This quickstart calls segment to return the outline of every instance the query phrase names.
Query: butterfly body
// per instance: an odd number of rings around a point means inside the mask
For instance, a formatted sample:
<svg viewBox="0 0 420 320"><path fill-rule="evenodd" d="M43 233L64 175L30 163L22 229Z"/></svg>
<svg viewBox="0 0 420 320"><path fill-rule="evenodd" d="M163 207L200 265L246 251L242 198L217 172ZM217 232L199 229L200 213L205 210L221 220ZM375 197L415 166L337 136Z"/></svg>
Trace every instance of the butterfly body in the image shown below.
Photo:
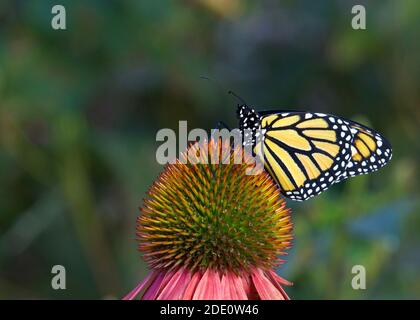
<svg viewBox="0 0 420 320"><path fill-rule="evenodd" d="M361 124L329 114L298 111L272 111L258 112L246 105L238 105L237 113L239 121L239 127L244 133L244 145L251 144L255 152L263 157L265 168L281 187L283 194L293 200L302 201L317 195L326 190L330 186L352 176L369 173L377 170L388 162L392 156L390 144L380 134Z"/></svg>

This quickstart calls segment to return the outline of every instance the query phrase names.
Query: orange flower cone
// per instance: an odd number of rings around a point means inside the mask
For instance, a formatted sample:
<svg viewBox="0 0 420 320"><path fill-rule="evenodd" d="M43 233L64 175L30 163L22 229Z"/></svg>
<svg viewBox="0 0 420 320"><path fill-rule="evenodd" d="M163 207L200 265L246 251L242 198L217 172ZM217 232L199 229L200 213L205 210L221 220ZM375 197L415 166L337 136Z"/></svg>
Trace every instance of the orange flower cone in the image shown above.
<svg viewBox="0 0 420 320"><path fill-rule="evenodd" d="M211 140L206 147L208 162L215 158L220 160L213 164L197 164L198 160L203 160L203 144L192 145L175 164L169 164L151 187L137 222L137 234L140 250L151 269L150 274L123 299L133 299L154 300L211 300L290 299L282 287L292 285L275 273L275 268L285 261L280 259L291 246L292 234L292 225L290 213L277 185L270 176L264 171L257 175L249 175L249 170L253 166L250 156L245 153L242 148L231 148L230 144ZM238 154L243 161L239 164L235 164Z"/></svg>

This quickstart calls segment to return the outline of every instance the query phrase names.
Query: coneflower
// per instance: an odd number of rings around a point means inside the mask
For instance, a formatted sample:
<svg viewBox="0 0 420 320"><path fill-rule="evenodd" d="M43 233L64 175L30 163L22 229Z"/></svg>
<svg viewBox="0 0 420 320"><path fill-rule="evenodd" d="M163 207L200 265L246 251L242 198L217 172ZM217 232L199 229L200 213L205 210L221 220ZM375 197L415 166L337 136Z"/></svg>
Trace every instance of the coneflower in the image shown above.
<svg viewBox="0 0 420 320"><path fill-rule="evenodd" d="M202 158L198 144L192 145L175 164L168 164L151 187L141 209L142 214L137 218L137 233L139 248L152 271L147 277L124 298L129 300L134 298L159 300L194 299L200 300L211 299L289 299L282 286L292 284L276 274L275 267L284 262L280 258L291 245L292 229L290 210L286 208L278 186L265 171L257 175L249 175L249 170L253 165L249 157L241 147L231 148L230 144L211 140L208 144L208 164L197 164ZM243 161L239 164L235 164L238 154L242 157ZM215 164L209 163L212 158L221 159Z"/></svg>

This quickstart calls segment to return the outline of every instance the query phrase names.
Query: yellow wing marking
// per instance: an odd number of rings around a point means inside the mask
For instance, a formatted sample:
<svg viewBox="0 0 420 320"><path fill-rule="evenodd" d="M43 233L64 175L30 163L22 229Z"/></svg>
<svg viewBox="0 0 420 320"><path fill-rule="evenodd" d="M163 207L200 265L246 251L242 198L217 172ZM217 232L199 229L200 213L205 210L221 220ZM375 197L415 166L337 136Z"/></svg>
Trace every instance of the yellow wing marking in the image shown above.
<svg viewBox="0 0 420 320"><path fill-rule="evenodd" d="M361 140L363 140L368 147L371 151L375 151L376 149L376 145L375 141L372 137L365 133L359 133L358 136Z"/></svg>
<svg viewBox="0 0 420 320"><path fill-rule="evenodd" d="M293 124L299 121L300 120L300 116L296 115L292 116L289 116L284 118L280 118L272 124L273 129L274 128L278 128L288 126Z"/></svg>
<svg viewBox="0 0 420 320"><path fill-rule="evenodd" d="M275 177L281 186L283 190L287 191L295 189L293 184L290 180L289 178L283 170L280 165L274 158L271 154L266 145L264 143L264 153L267 161L271 166L274 172L271 172L270 168L267 166L265 167L269 168L270 173Z"/></svg>
<svg viewBox="0 0 420 320"><path fill-rule="evenodd" d="M309 151L311 150L311 146L308 140L300 135L299 134L296 130L288 129L286 130L281 130L269 131L265 134L269 137L270 137L274 138L287 145L294 148L302 150Z"/></svg>
<svg viewBox="0 0 420 320"><path fill-rule="evenodd" d="M322 170L325 171L329 169L333 163L333 160L327 156L323 154L319 153L314 153L313 156L316 161Z"/></svg>
<svg viewBox="0 0 420 320"><path fill-rule="evenodd" d="M309 137L313 138L317 138L334 142L336 141L336 132L332 130L304 130L303 133L304 134Z"/></svg>
<svg viewBox="0 0 420 320"><path fill-rule="evenodd" d="M328 123L323 119L312 119L301 122L296 126L299 128L328 128Z"/></svg>
<svg viewBox="0 0 420 320"><path fill-rule="evenodd" d="M288 152L284 149L280 147L275 143L269 140L265 140L265 142L269 148L273 151L284 164L291 174L297 186L300 187L305 182L306 178L304 174Z"/></svg>
<svg viewBox="0 0 420 320"><path fill-rule="evenodd" d="M364 144L362 140L358 139L356 139L355 144L356 148L357 148L359 153L364 157L368 157L370 154L371 153L368 147Z"/></svg>
<svg viewBox="0 0 420 320"><path fill-rule="evenodd" d="M328 153L333 157L334 157L338 154L339 150L339 146L335 144L327 142L315 141L313 141L313 144L319 149Z"/></svg>
<svg viewBox="0 0 420 320"><path fill-rule="evenodd" d="M362 156L358 153L357 153L353 155L352 158L354 161L360 161L362 160Z"/></svg>
<svg viewBox="0 0 420 320"><path fill-rule="evenodd" d="M269 126L274 121L279 118L278 115L274 114L272 115L270 115L262 118L261 125L262 128L265 128Z"/></svg>
<svg viewBox="0 0 420 320"><path fill-rule="evenodd" d="M298 152L297 156L298 158L301 162L304 167L309 179L315 179L321 174L320 172L311 159L307 156L303 154L299 154Z"/></svg>

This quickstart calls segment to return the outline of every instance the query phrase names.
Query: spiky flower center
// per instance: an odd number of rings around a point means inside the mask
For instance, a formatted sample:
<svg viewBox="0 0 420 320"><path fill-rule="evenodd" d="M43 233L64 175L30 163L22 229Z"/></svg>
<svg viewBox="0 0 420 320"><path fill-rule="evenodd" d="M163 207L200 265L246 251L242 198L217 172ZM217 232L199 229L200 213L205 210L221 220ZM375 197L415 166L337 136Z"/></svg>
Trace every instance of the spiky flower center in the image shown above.
<svg viewBox="0 0 420 320"><path fill-rule="evenodd" d="M217 153L220 160L217 164L193 164L199 161L191 161L191 155L197 160L201 157L199 144L192 145L183 156L185 160L189 156L189 162L185 164L180 162L168 165L151 187L141 209L142 213L138 219L137 232L140 251L144 252L144 256L152 268L168 268L183 266L191 270L199 268L210 268L223 271L231 271L248 270L253 267L264 267L269 268L281 262L279 258L290 245L292 225L289 212L276 184L268 174L264 171L257 175L249 175L249 168L253 166L249 158L241 148L232 149L228 143L210 141L207 148L209 159ZM243 160L241 164L235 164L235 158L239 153ZM230 160L226 165L226 157Z"/></svg>

